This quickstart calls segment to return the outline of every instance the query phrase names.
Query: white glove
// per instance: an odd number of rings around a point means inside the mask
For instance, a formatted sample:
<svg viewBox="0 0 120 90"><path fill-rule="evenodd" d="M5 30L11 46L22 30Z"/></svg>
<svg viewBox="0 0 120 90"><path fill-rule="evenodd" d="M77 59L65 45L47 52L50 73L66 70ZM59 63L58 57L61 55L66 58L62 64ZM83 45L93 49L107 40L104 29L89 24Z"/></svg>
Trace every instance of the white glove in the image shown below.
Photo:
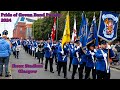
<svg viewBox="0 0 120 90"><path fill-rule="evenodd" d="M80 68L80 65L78 63L78 68Z"/></svg>
<svg viewBox="0 0 120 90"><path fill-rule="evenodd" d="M92 57L94 55L96 54L93 52L91 52Z"/></svg>
<svg viewBox="0 0 120 90"><path fill-rule="evenodd" d="M96 48L95 50L94 48L94 52L97 52Z"/></svg>
<svg viewBox="0 0 120 90"><path fill-rule="evenodd" d="M102 57L107 57L107 53L106 53L102 55L104 56Z"/></svg>
<svg viewBox="0 0 120 90"><path fill-rule="evenodd" d="M77 51L76 54L77 58L79 58L79 55Z"/></svg>
<svg viewBox="0 0 120 90"><path fill-rule="evenodd" d="M111 49L111 46L109 45L107 45L107 49Z"/></svg>
<svg viewBox="0 0 120 90"><path fill-rule="evenodd" d="M82 46L81 42L79 46L82 47Z"/></svg>
<svg viewBox="0 0 120 90"><path fill-rule="evenodd" d="M64 45L64 48L66 48L66 45Z"/></svg>
<svg viewBox="0 0 120 90"><path fill-rule="evenodd" d="M76 50L77 50L76 46L75 49Z"/></svg>
<svg viewBox="0 0 120 90"><path fill-rule="evenodd" d="M62 49L61 54L64 55L64 51Z"/></svg>
<svg viewBox="0 0 120 90"><path fill-rule="evenodd" d="M77 49L81 48L79 47L81 46L77 46Z"/></svg>

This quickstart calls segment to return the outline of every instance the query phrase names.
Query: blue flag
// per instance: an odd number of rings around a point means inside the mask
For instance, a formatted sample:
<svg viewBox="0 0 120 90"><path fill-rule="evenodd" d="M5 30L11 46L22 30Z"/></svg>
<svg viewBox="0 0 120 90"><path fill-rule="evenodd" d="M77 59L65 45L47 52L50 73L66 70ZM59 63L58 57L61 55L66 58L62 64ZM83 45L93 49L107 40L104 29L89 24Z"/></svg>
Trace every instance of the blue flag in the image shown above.
<svg viewBox="0 0 120 90"><path fill-rule="evenodd" d="M87 34L88 30L87 32L88 28L88 26L86 18L82 12L82 21L80 27L79 33L80 41L82 45L83 50L86 50L87 38L88 35Z"/></svg>
<svg viewBox="0 0 120 90"><path fill-rule="evenodd" d="M89 36L88 34L87 44L92 43L92 42L96 45L94 46L98 46L98 40L97 31L96 18L94 14L92 22L90 29Z"/></svg>
<svg viewBox="0 0 120 90"><path fill-rule="evenodd" d="M108 42L110 42L114 41L117 37L118 22L119 20L119 14L111 12L101 11L100 14L99 26L98 31L98 37L99 37Z"/></svg>

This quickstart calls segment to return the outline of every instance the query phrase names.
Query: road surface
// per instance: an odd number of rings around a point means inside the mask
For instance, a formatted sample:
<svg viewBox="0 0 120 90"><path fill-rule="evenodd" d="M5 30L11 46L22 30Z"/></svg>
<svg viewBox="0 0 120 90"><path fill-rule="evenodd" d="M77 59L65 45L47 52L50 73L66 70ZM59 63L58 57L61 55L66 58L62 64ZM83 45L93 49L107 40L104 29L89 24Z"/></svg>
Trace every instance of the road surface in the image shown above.
<svg viewBox="0 0 120 90"><path fill-rule="evenodd" d="M10 61L10 65L9 70L12 76L8 78L4 77L1 77L1 79L64 79L64 76L61 70L61 76L58 76L57 74L55 62L53 63L53 67L54 73L51 73L49 70L49 63L48 66L48 71L44 71L45 58L44 60L44 64L39 64L37 59L36 59L32 56L28 54L22 49L21 48L20 55L19 59L17 59L12 55L11 54ZM111 79L120 79L120 70L119 70L112 68L111 69ZM68 71L67 70L67 75L68 79L71 79L72 71L72 67L70 72ZM76 73L75 78L76 79L80 78L78 77L78 73ZM34 68L32 67L33 65L34 67Z"/></svg>

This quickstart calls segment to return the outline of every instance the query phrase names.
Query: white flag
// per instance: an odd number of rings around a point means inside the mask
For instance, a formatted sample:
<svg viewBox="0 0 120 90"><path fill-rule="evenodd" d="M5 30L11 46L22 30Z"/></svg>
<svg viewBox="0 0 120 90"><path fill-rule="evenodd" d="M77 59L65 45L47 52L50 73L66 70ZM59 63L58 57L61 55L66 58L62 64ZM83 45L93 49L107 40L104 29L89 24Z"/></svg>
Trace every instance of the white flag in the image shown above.
<svg viewBox="0 0 120 90"><path fill-rule="evenodd" d="M72 41L75 41L77 36L76 33L77 33L76 28L76 18L74 16L74 24L72 36Z"/></svg>

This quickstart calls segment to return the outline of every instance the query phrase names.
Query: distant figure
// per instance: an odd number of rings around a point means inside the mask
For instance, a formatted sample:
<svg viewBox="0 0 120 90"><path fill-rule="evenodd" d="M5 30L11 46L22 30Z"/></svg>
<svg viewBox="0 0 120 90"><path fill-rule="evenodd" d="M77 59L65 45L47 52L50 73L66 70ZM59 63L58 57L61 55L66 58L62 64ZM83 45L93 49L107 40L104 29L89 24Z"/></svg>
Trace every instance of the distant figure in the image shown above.
<svg viewBox="0 0 120 90"><path fill-rule="evenodd" d="M42 41L39 45L38 43L38 47L37 50L38 48L37 56L39 60L39 64L40 62L40 58L41 60L41 64L43 64L44 52L44 46Z"/></svg>

